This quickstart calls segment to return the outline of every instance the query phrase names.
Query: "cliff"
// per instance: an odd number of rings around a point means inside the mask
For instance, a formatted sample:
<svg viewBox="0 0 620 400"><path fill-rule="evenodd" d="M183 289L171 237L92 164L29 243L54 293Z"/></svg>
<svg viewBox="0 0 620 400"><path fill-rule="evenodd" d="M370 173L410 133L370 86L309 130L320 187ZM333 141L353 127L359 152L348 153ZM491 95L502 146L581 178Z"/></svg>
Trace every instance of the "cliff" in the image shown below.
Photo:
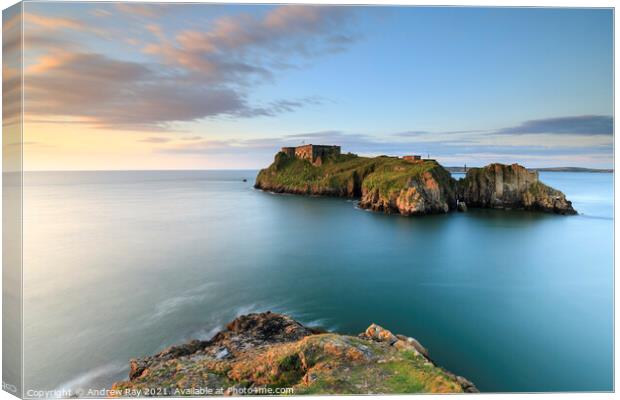
<svg viewBox="0 0 620 400"><path fill-rule="evenodd" d="M254 187L278 193L284 192L297 194L320 195L360 198L360 207L388 213L398 213L406 215L438 213L444 213L456 207L455 184L448 171L436 162L431 160L411 162L395 157L382 156L373 158L361 157L351 154L338 155L327 159L320 166L314 165L305 160L289 156L281 152L276 155L273 164L266 169L260 170Z"/></svg>
<svg viewBox="0 0 620 400"><path fill-rule="evenodd" d="M539 181L538 171L529 171L525 168L517 164L508 165L492 164L482 168L472 168L468 170L465 178L458 181L457 191L459 199L465 202L468 207L507 209L522 209L549 212L561 214L576 214L571 202L567 200L563 193L548 186Z"/></svg>
<svg viewBox="0 0 620 400"><path fill-rule="evenodd" d="M433 160L408 161L400 158L383 156L372 158L362 157L352 154L335 155L322 161L321 165L315 165L306 160L279 152L270 166L260 171L254 187L272 192L359 198L359 207L372 210L407 215L446 213L456 209L477 208L522 209L563 214L577 214L562 192L545 185L539 181L537 172L531 172L517 164L510 165L492 164L483 168L469 168L465 178L458 181L454 180L449 171Z"/></svg>
<svg viewBox="0 0 620 400"><path fill-rule="evenodd" d="M129 379L113 385L111 393L118 396L168 395L173 396L196 394L200 395L277 394L348 394L393 393L436 393L477 392L475 386L466 379L450 373L435 365L429 357L426 349L415 339L392 333L374 324L358 337L325 332L307 327L284 315L267 312L242 316L229 323L226 328L207 341L193 341L183 345L171 347L156 355L131 361Z"/></svg>

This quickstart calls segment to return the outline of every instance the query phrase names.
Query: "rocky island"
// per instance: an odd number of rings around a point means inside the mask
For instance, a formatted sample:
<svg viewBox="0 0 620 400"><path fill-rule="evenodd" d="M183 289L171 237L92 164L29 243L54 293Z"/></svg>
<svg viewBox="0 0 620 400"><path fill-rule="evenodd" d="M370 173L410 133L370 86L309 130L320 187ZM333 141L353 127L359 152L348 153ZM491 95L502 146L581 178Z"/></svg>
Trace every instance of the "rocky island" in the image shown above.
<svg viewBox="0 0 620 400"><path fill-rule="evenodd" d="M530 171L518 164L507 165L491 164L482 168L469 168L464 178L455 180L448 171L436 161L415 156L396 157L382 156L372 158L358 156L354 154L341 154L339 146L306 145L298 147L286 147L276 154L274 162L267 168L260 171L256 179L255 188L280 193L359 198L359 207L378 211L408 215L416 215L446 213L457 209L463 211L468 208L519 209L569 215L577 213L563 193L540 182L536 171Z"/></svg>
<svg viewBox="0 0 620 400"><path fill-rule="evenodd" d="M115 383L111 391L112 395L123 396L168 395L172 396L189 395L290 394L373 394L478 392L474 384L435 365L425 348L416 339L392 333L373 323L366 331L357 336L338 334L304 326L290 317L276 313L266 312L241 316L228 324L225 329L206 341L196 340L183 345L171 347L154 356L131 360L128 380Z"/></svg>

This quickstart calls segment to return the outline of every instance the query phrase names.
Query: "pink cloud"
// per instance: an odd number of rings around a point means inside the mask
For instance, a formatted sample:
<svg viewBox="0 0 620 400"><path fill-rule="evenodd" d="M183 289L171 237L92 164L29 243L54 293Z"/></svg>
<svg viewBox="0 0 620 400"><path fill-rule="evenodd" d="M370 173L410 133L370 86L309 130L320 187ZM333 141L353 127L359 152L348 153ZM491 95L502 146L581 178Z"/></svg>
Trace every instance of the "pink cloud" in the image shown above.
<svg viewBox="0 0 620 400"><path fill-rule="evenodd" d="M142 52L154 57L153 62L126 61L87 50L82 41L75 46L60 30L97 32L101 29L73 19L29 14L28 21L40 30L28 40L41 54L27 65L26 107L30 116L39 118L60 117L101 127L117 129L167 130L176 122L185 122L218 116L239 117L271 116L322 102L312 95L299 99L272 101L266 104L248 104L248 94L256 84L273 79L292 56L309 56L331 51L333 40L346 34L343 29L348 16L338 7L280 6L261 16L242 14L219 18L205 30L185 30L170 34L160 23L140 23L140 28L150 33L156 41L143 45ZM132 5L132 10L144 16L150 13L160 14L154 4L145 11ZM135 38L123 37L117 40L137 46L144 43Z"/></svg>

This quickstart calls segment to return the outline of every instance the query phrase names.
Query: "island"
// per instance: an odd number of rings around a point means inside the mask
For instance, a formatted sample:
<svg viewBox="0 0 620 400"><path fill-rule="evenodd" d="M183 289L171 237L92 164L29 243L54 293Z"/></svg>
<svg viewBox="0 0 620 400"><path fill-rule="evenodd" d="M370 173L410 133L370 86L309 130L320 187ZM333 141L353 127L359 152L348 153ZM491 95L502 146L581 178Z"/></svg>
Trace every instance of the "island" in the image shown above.
<svg viewBox="0 0 620 400"><path fill-rule="evenodd" d="M307 145L296 147L284 147L276 154L273 164L257 173L255 188L277 193L288 193L305 195L335 196L359 199L359 207L376 211L406 215L419 215L445 213L456 210L464 211L469 208L514 209L537 211L566 215L572 215L577 213L563 193L540 182L537 171L531 171L518 164L507 165L495 163L481 168L468 168L465 177L458 180L454 179L449 171L434 160L415 155L400 157L391 156L363 157L350 153L342 154L339 145Z"/></svg>
<svg viewBox="0 0 620 400"><path fill-rule="evenodd" d="M206 341L195 340L185 344L171 347L153 356L131 360L128 380L115 383L109 393L113 396L133 396L166 395L178 397L184 395L237 395L252 394L275 395L328 394L390 394L479 392L473 383L436 365L425 348L414 338L395 334L373 323L366 331L356 336L327 332L317 328L307 327L287 316L278 313L266 312L240 316L228 324L225 329Z"/></svg>

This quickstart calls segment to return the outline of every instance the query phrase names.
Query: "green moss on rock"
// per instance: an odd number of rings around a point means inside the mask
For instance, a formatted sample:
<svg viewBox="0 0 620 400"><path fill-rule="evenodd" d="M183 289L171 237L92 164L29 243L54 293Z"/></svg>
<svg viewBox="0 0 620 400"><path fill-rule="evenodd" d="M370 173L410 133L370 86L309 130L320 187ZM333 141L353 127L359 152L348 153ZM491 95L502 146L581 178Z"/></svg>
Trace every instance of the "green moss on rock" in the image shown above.
<svg viewBox="0 0 620 400"><path fill-rule="evenodd" d="M413 162L396 157L381 156L372 158L362 157L352 154L345 154L328 158L320 165L315 165L306 160L292 157L280 152L276 156L272 165L260 171L257 177L255 187L261 189L281 193L336 196L354 198L360 198L360 207L388 213L415 214L444 213L455 207L455 182L451 177L449 172L436 162L432 160Z"/></svg>
<svg viewBox="0 0 620 400"><path fill-rule="evenodd" d="M228 330L218 333L214 338L184 352L165 352L137 361L143 368L140 373L130 373L130 380L115 383L113 389L117 395L136 396L152 393L177 396L187 394L183 389L197 388L210 389L212 394L247 394L260 393L260 388L279 389L269 394L331 394L440 393L476 392L475 386L465 379L452 374L435 365L429 358L416 350L417 341L390 332L374 324L357 337L332 333L323 333L310 329L283 315L270 313L243 315L228 325ZM225 357L222 348L229 349ZM175 348L184 349L187 344Z"/></svg>

